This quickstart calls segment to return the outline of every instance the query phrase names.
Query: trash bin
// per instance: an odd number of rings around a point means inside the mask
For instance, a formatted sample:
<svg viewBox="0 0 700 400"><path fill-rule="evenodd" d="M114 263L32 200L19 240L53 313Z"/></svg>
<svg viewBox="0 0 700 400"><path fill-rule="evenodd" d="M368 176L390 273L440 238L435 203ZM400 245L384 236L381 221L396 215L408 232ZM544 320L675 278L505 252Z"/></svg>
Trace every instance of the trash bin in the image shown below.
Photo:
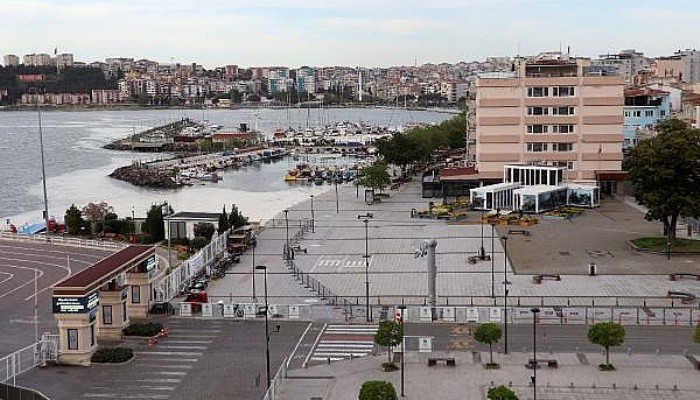
<svg viewBox="0 0 700 400"><path fill-rule="evenodd" d="M595 263L593 262L592 262L588 264L589 269L589 273L588 271L589 276L596 276L597 272L597 268Z"/></svg>

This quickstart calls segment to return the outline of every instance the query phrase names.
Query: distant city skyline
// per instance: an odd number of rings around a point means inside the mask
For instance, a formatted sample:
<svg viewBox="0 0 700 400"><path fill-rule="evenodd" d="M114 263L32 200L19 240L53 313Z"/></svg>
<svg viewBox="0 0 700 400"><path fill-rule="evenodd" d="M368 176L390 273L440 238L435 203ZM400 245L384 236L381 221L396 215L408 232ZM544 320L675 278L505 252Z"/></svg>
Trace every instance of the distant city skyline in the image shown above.
<svg viewBox="0 0 700 400"><path fill-rule="evenodd" d="M282 65L291 67L340 65L374 67L482 60L490 56L534 55L542 51L571 50L572 55L590 57L634 48L650 57L671 55L677 49L698 48L696 24L700 17L700 4L695 0L668 0L662 3L644 0L614 2L570 0L391 0L371 1L309 0L299 3L286 0L265 0L257 4L235 0L208 0L204 2L189 0L101 0L3 0L3 22L0 26L0 53L22 55L30 53L74 53L76 61L102 61L108 57L145 58L164 63L198 63L208 69L229 64L248 66Z"/></svg>

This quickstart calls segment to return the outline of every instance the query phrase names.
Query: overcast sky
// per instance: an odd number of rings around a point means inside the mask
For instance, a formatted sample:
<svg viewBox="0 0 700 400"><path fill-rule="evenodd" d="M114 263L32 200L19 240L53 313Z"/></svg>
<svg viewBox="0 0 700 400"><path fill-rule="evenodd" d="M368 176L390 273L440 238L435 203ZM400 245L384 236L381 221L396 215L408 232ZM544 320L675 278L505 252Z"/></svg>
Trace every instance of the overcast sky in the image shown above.
<svg viewBox="0 0 700 400"><path fill-rule="evenodd" d="M0 54L53 53L54 49L74 54L77 61L93 62L119 56L150 59L161 62L198 63L208 68L230 64L242 66L283 65L293 67L312 65L384 66L481 60L488 56L528 55L543 51L571 48L572 55L590 56L634 48L650 56L670 55L678 49L700 48L700 0L348 0L7 0L0 0Z"/></svg>

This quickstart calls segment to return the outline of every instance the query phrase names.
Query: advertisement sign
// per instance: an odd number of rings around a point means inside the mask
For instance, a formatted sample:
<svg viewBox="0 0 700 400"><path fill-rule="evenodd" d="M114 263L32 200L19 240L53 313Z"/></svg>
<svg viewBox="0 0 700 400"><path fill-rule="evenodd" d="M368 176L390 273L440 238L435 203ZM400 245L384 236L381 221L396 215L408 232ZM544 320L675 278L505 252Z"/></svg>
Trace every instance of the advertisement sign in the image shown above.
<svg viewBox="0 0 700 400"><path fill-rule="evenodd" d="M492 322L501 322L501 309L497 307L492 307L490 308L489 309L489 321Z"/></svg>
<svg viewBox="0 0 700 400"><path fill-rule="evenodd" d="M455 308L453 307L443 307L442 306L441 311L442 320L448 322L454 322L455 320Z"/></svg>
<svg viewBox="0 0 700 400"><path fill-rule="evenodd" d="M95 308L96 308L99 303L99 295L97 291L95 291L86 296L78 297L68 297L56 296L52 297L53 314L67 314L86 313Z"/></svg>
<svg viewBox="0 0 700 400"><path fill-rule="evenodd" d="M234 317L235 315L235 311L234 304L230 303L225 303L223 309L223 316L226 317Z"/></svg>
<svg viewBox="0 0 700 400"><path fill-rule="evenodd" d="M205 317L212 317L213 315L213 304L211 303L203 303L202 306L202 316Z"/></svg>
<svg viewBox="0 0 700 400"><path fill-rule="evenodd" d="M466 309L466 322L474 322L478 323L479 321L479 313L478 308L474 307L469 307L467 308Z"/></svg>
<svg viewBox="0 0 700 400"><path fill-rule="evenodd" d="M432 321L432 315L431 308L429 307L420 307L420 320L423 321Z"/></svg>
<svg viewBox="0 0 700 400"><path fill-rule="evenodd" d="M190 303L180 303L180 316L187 317L193 316L192 315L192 308Z"/></svg>
<svg viewBox="0 0 700 400"><path fill-rule="evenodd" d="M419 340L419 352L432 352L432 337L420 337Z"/></svg>
<svg viewBox="0 0 700 400"><path fill-rule="evenodd" d="M296 319L300 318L300 310L298 305L290 305L289 308L289 318L292 319Z"/></svg>

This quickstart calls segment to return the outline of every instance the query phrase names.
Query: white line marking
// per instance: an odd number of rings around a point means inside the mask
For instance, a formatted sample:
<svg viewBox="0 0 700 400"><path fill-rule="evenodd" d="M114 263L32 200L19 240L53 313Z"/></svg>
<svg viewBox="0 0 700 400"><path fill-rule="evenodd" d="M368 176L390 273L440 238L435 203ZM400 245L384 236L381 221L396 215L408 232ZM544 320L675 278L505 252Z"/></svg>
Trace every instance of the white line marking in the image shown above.
<svg viewBox="0 0 700 400"><path fill-rule="evenodd" d="M324 323L324 325L320 331L314 343L311 347L312 351L310 351L302 365L302 368L305 368L307 366L309 359L312 355L313 351L318 343L325 330L327 326L328 325Z"/></svg>
<svg viewBox="0 0 700 400"><path fill-rule="evenodd" d="M287 360L286 365L287 369L289 366L291 361L294 357L294 355L298 349L301 343L313 324L314 323L310 322L297 343Z"/></svg>

